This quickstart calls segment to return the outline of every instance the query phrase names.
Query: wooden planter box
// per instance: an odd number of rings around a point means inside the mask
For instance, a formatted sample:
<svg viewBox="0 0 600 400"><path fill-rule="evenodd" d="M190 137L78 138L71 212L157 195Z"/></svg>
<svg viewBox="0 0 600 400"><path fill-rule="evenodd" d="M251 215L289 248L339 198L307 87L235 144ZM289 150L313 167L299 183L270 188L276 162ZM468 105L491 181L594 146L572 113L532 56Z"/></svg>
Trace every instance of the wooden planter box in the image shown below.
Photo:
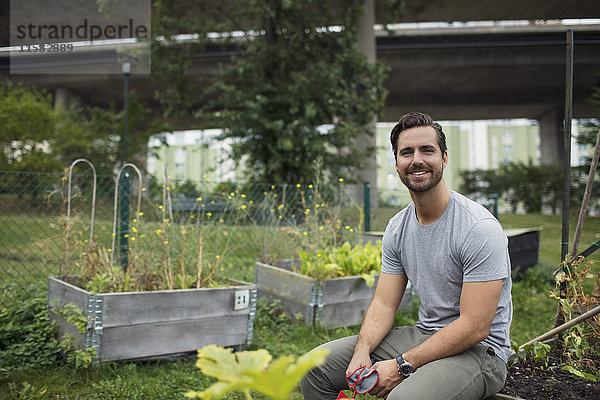
<svg viewBox="0 0 600 400"><path fill-rule="evenodd" d="M312 278L293 271L293 266L299 263L299 260L284 260L275 266L259 262L256 263L255 272L255 281L258 291L258 296L264 298L268 301L279 300L284 310L291 318L300 319L305 323L314 326L318 325L329 328L334 328L361 324L365 312L372 299L379 276L377 274L375 284L369 288L360 276L345 277L329 279L319 283ZM410 307L412 297L411 290L408 287L399 309Z"/></svg>
<svg viewBox="0 0 600 400"><path fill-rule="evenodd" d="M78 339L79 348L96 348L98 361L107 361L161 358L191 352L210 344L245 347L252 339L257 294L255 285L240 281L232 281L232 286L225 287L178 290L94 294L55 277L49 277L48 282L48 296L47 301L50 317L59 324L59 337L68 332ZM78 307L88 319L86 333L80 333L73 324L67 321L58 311L67 304L72 304Z"/></svg>

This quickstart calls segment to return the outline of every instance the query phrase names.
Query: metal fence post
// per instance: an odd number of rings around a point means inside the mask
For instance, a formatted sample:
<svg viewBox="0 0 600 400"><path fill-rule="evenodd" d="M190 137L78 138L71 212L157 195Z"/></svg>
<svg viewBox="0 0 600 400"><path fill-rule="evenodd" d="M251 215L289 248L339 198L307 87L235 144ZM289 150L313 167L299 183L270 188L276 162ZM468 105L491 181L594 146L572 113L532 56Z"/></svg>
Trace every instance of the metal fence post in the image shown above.
<svg viewBox="0 0 600 400"><path fill-rule="evenodd" d="M129 174L126 170L123 176L122 181L121 198L119 218L120 222L119 237L119 255L120 263L123 269L126 270L128 266L129 240L129 215L130 189Z"/></svg>
<svg viewBox="0 0 600 400"><path fill-rule="evenodd" d="M367 180L363 184L363 199L364 221L364 232L369 232L371 229L370 218L371 214L370 205L370 184Z"/></svg>

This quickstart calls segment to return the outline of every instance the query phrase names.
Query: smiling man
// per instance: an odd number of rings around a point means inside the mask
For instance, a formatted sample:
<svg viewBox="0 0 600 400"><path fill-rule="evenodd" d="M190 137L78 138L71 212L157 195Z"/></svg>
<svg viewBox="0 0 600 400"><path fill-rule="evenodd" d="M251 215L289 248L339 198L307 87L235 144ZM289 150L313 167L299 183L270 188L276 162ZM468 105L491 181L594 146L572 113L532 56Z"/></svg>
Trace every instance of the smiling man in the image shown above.
<svg viewBox="0 0 600 400"><path fill-rule="evenodd" d="M412 203L390 219L383 238L382 270L374 296L364 318L359 335L332 341L321 346L329 349L330 353L324 365L309 372L301 382L304 398L310 400L336 399L340 390L349 388L348 382L355 384L355 376L372 376L375 369L378 380L368 393L391 400L485 399L498 392L506 380L506 364L511 353L509 335L512 312L510 266L506 237L499 223L484 207L449 189L444 183L443 172L448 162L446 139L441 126L424 113L413 112L403 116L392 130L390 137L397 174L412 196ZM393 327L394 317L409 280L413 286L420 300L418 323L414 326Z"/></svg>

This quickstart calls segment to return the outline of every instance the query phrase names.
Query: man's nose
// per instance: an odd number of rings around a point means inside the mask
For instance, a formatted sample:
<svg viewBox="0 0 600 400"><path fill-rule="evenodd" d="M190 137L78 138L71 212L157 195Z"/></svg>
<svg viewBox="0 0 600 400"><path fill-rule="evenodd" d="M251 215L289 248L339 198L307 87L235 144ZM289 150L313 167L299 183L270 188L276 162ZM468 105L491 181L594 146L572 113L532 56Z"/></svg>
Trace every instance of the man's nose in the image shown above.
<svg viewBox="0 0 600 400"><path fill-rule="evenodd" d="M419 166L424 164L423 160L419 151L415 151L413 155L412 165Z"/></svg>

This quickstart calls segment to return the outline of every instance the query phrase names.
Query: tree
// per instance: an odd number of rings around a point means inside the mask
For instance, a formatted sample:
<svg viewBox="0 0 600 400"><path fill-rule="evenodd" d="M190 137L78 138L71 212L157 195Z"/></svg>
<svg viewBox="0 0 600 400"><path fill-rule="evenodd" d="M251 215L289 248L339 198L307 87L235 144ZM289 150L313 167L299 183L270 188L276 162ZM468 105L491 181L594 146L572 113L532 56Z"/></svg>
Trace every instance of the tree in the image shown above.
<svg viewBox="0 0 600 400"><path fill-rule="evenodd" d="M357 47L357 27L362 10L359 2L350 2L348 8L332 16L331 1L311 0L296 2L285 0L230 1L206 14L201 26L190 21L199 12L189 13L190 17L175 18L170 12L173 0L159 1L158 34L170 38L159 43L155 56L168 60L156 74L175 78L174 89L163 94L169 99L167 113L171 115L183 112L191 106L196 107L196 115L210 125L224 128L223 138L233 138L232 158L246 163L249 180L279 183L307 183L319 176L325 179L342 176L351 177L353 171L372 155L373 148L361 149L356 144L359 137L369 134L368 125L383 107L385 95L383 87L384 67L370 63ZM210 30L222 33L218 40L220 48L232 50L231 63L221 69L207 91L199 95L186 71L191 68L190 55L194 53L194 46L205 50L216 43L208 39ZM198 35L197 42L175 43L173 32L180 33L192 28ZM231 32L240 33L234 37Z"/></svg>
<svg viewBox="0 0 600 400"><path fill-rule="evenodd" d="M120 143L120 136L123 129L123 112L116 112L113 108L105 109L93 107L85 107L75 104L68 110L54 108L52 98L46 91L31 87L13 85L8 82L0 82L0 150L0 170L41 172L60 172L75 159L82 157L92 162L99 173L112 173L119 159ZM132 94L130 101L129 131L134 133L129 140L130 154L138 155L139 159L131 158L138 163L143 159L139 155L145 152L147 142L153 129L139 129L141 122L148 114L143 105Z"/></svg>

